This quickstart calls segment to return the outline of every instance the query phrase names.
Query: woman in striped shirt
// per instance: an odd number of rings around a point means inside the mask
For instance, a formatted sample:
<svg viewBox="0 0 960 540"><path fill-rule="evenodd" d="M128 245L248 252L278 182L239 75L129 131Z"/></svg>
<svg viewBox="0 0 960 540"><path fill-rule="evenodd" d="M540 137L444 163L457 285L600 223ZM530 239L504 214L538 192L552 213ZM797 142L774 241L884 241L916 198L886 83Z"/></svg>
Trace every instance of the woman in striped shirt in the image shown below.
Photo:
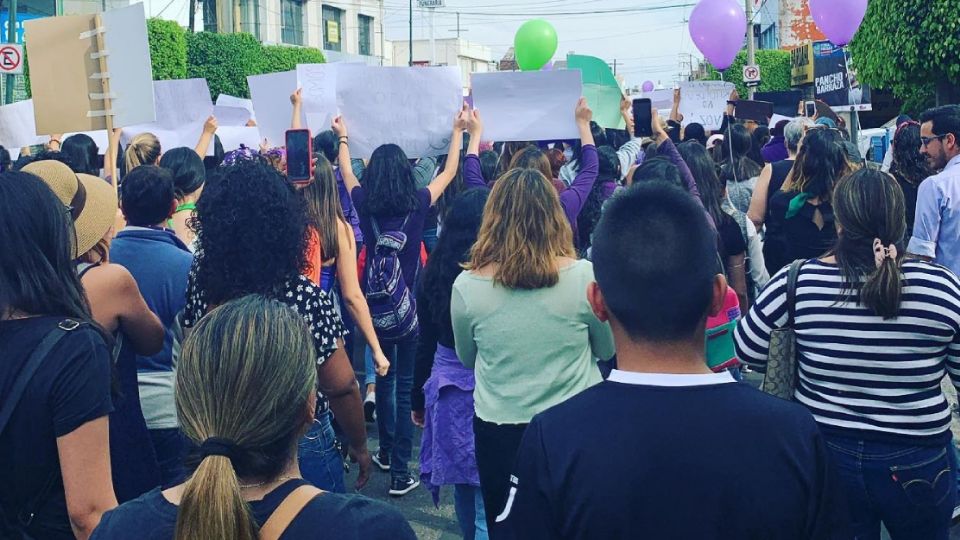
<svg viewBox="0 0 960 540"><path fill-rule="evenodd" d="M950 433L951 411L939 385L945 373L960 387L960 281L949 270L928 262L903 260L902 240L905 228L904 195L894 179L885 173L864 169L849 175L837 184L833 198L839 238L832 253L802 264L797 282L795 320L799 374L795 399L810 409L828 442L847 493L853 527L850 537L879 539L881 520L893 538L946 539L956 498L955 462ZM736 342L740 360L763 371L767 359L770 331L787 325L787 267L771 280L737 330Z"/></svg>

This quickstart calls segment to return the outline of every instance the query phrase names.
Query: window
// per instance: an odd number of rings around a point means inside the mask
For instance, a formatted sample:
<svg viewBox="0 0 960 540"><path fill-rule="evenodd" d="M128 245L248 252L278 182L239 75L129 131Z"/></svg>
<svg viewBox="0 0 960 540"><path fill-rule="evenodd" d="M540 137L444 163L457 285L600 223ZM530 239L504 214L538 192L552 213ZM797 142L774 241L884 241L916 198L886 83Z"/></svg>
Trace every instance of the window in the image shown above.
<svg viewBox="0 0 960 540"><path fill-rule="evenodd" d="M342 51L343 15L343 10L324 5L322 8L323 30L323 47L325 50L338 51Z"/></svg>
<svg viewBox="0 0 960 540"><path fill-rule="evenodd" d="M283 43L294 45L303 45L304 38L303 27L303 3L299 0L281 0L281 22L282 32L281 39Z"/></svg>
<svg viewBox="0 0 960 540"><path fill-rule="evenodd" d="M358 50L359 54L368 56L372 55L373 21L373 17L362 15L358 15L359 39L359 45Z"/></svg>
<svg viewBox="0 0 960 540"><path fill-rule="evenodd" d="M240 0L241 28L242 31L251 34L259 40L260 38L260 23L259 0Z"/></svg>

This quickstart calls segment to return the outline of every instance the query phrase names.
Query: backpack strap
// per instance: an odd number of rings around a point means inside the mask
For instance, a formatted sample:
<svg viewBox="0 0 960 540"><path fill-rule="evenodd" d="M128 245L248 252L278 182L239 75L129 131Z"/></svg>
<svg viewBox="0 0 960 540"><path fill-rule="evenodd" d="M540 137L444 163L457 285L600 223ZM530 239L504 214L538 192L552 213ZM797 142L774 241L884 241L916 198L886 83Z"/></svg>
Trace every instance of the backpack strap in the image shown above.
<svg viewBox="0 0 960 540"><path fill-rule="evenodd" d="M796 292L799 273L802 266L805 260L796 260L791 265L788 271L787 282L787 301L788 317L787 326L792 327L795 321L796 303Z"/></svg>
<svg viewBox="0 0 960 540"><path fill-rule="evenodd" d="M378 226L377 221L375 217L371 216L371 223L375 234L374 245L376 244L376 241L378 241L381 235L381 232ZM403 232L407 224L411 214L407 214L398 230L399 232Z"/></svg>
<svg viewBox="0 0 960 540"><path fill-rule="evenodd" d="M291 492L279 505L260 529L260 540L278 540L293 521L303 509L308 504L315 498L323 493L323 491L311 485L302 485Z"/></svg>

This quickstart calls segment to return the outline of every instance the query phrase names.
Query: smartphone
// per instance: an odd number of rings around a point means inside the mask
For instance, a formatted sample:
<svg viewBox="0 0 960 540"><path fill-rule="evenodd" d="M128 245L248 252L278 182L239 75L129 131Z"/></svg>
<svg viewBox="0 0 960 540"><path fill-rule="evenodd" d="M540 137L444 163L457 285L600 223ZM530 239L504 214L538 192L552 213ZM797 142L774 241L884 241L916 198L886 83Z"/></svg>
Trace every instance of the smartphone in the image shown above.
<svg viewBox="0 0 960 540"><path fill-rule="evenodd" d="M805 101L805 116L809 118L813 118L816 114L816 105L815 101Z"/></svg>
<svg viewBox="0 0 960 540"><path fill-rule="evenodd" d="M652 101L648 98L640 98L633 101L632 108L634 123L634 137L650 137L653 135L652 122Z"/></svg>
<svg viewBox="0 0 960 540"><path fill-rule="evenodd" d="M313 179L313 164L311 131L306 128L286 131L286 145L287 177L293 184L309 184Z"/></svg>
<svg viewBox="0 0 960 540"><path fill-rule="evenodd" d="M772 102L749 100L740 100L736 103L734 117L740 120L751 120L763 124L767 124L773 116L774 107Z"/></svg>

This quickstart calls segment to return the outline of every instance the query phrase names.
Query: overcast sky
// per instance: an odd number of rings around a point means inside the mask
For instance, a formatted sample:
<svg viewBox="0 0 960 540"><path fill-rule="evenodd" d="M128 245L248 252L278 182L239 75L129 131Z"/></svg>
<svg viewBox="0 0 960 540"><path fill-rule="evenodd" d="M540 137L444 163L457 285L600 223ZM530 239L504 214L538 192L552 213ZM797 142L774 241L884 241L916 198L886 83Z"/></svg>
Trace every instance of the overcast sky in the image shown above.
<svg viewBox="0 0 960 540"><path fill-rule="evenodd" d="M617 60L617 72L623 75L628 86L638 85L648 79L670 88L681 67L681 53L699 55L688 34L686 20L696 0L445 0L445 7L435 10L435 35L437 39L456 36L456 12L460 10L461 37L491 47L497 61L511 45L517 28L528 19L543 18L551 22L558 31L559 44L555 59L562 59L571 51L603 58L609 63ZM385 33L388 40L403 40L407 38L408 20L408 0L385 0ZM418 8L414 0L414 39L429 38L427 12Z"/></svg>

